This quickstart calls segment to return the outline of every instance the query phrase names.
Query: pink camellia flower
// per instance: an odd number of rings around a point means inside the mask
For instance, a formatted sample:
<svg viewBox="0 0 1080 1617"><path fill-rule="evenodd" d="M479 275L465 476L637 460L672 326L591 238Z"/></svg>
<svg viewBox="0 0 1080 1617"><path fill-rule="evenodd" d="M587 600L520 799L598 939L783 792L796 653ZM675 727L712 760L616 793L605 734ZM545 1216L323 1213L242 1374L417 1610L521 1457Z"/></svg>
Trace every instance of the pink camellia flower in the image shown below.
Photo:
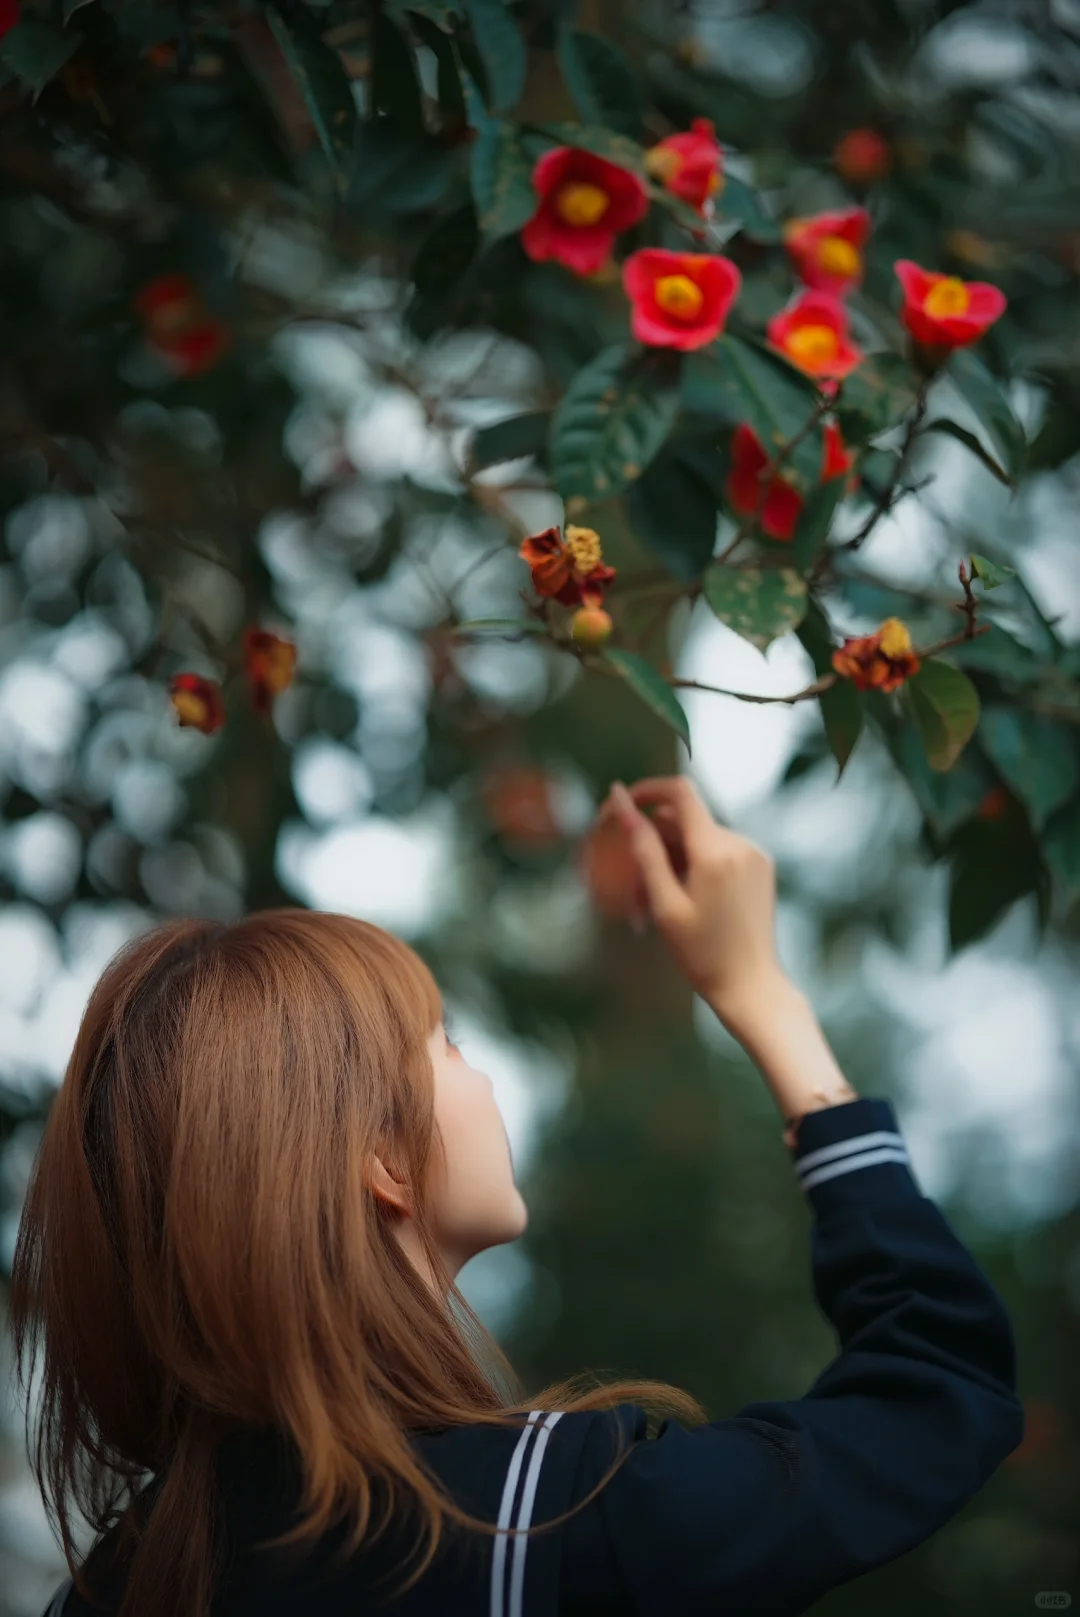
<svg viewBox="0 0 1080 1617"><path fill-rule="evenodd" d="M861 207L790 220L784 230L785 245L800 278L808 287L840 297L861 283L864 274L863 249L871 228L870 214Z"/></svg>
<svg viewBox="0 0 1080 1617"><path fill-rule="evenodd" d="M668 136L649 148L645 155L645 170L669 191L703 213L708 202L715 198L723 186L721 149L715 137L714 124L709 118L694 118L689 131Z"/></svg>
<svg viewBox="0 0 1080 1617"><path fill-rule="evenodd" d="M562 145L542 154L535 166L531 180L540 200L537 211L520 232L524 250L534 262L553 259L579 275L588 276L599 270L609 256L617 233L642 220L650 205L644 183L637 175L589 151Z"/></svg>
<svg viewBox="0 0 1080 1617"><path fill-rule="evenodd" d="M884 176L892 165L892 151L884 136L872 128L862 127L848 131L837 143L833 152L833 163L838 173L852 185L864 185Z"/></svg>
<svg viewBox="0 0 1080 1617"><path fill-rule="evenodd" d="M701 348L719 335L743 282L740 271L733 262L719 255L681 253L648 247L629 255L623 267L623 286L632 305L631 327L634 337L643 344L686 350Z"/></svg>
<svg viewBox="0 0 1080 1617"><path fill-rule="evenodd" d="M1005 311L1007 299L1000 289L990 283L970 282L940 273L927 271L911 261L899 260L893 265L905 296L900 319L917 343L932 348L949 350L968 345L977 340Z"/></svg>
<svg viewBox="0 0 1080 1617"><path fill-rule="evenodd" d="M769 321L766 328L767 341L787 357L792 364L823 384L825 393L835 391L835 383L856 368L862 362L863 352L850 340L848 314L843 303L826 293L808 290Z"/></svg>
<svg viewBox="0 0 1080 1617"><path fill-rule="evenodd" d="M20 21L21 9L20 0L0 0L0 39L7 35Z"/></svg>

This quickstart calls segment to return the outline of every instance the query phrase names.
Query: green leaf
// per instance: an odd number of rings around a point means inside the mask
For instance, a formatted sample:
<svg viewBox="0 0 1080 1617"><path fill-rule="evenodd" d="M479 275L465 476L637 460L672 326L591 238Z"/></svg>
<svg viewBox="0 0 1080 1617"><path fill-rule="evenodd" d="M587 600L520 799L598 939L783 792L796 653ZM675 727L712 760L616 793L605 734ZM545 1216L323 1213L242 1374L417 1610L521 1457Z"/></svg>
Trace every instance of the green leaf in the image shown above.
<svg viewBox="0 0 1080 1617"><path fill-rule="evenodd" d="M959 349L953 353L945 373L950 378L972 409L990 441L1010 480L1015 482L1025 468L1027 445L1023 429L998 382L982 362L969 349Z"/></svg>
<svg viewBox="0 0 1080 1617"><path fill-rule="evenodd" d="M349 183L347 202L351 212L368 216L394 216L437 206L445 193L454 158L436 136L414 137L403 132L387 118L362 123L357 131L356 152Z"/></svg>
<svg viewBox="0 0 1080 1617"><path fill-rule="evenodd" d="M0 62L33 91L34 102L47 84L80 46L82 39L78 33L66 33L43 20L23 18L0 40Z"/></svg>
<svg viewBox="0 0 1080 1617"><path fill-rule="evenodd" d="M62 10L62 14L64 25L66 25L75 12L90 2L90 0L63 0Z"/></svg>
<svg viewBox="0 0 1080 1617"><path fill-rule="evenodd" d="M491 90L491 110L497 112L507 111L517 104L524 87L527 63L524 41L516 23L502 0L465 0L465 9L476 45L484 64Z"/></svg>
<svg viewBox="0 0 1080 1617"><path fill-rule="evenodd" d="M1076 733L1067 726L1016 708L998 706L984 709L979 729L980 743L1006 782L1027 807L1036 828L1040 828L1054 811L1075 796L1080 785L1080 769L1077 764Z"/></svg>
<svg viewBox="0 0 1080 1617"><path fill-rule="evenodd" d="M948 772L937 772L929 766L922 737L915 723L906 714L902 722L888 720L881 725L890 750L928 824L939 838L947 838L977 810L978 806L995 784L995 778L976 745L969 744ZM878 719L888 699L875 693Z"/></svg>
<svg viewBox="0 0 1080 1617"><path fill-rule="evenodd" d="M482 231L486 242L517 232L536 212L538 198L532 186L532 167L512 126L499 120L491 120L481 128L472 145L470 160L471 181Z"/></svg>
<svg viewBox="0 0 1080 1617"><path fill-rule="evenodd" d="M724 176L723 186L716 198L716 218L720 221L729 218L740 220L743 233L755 240L767 243L776 243L782 239L782 226L764 208L756 191L732 175Z"/></svg>
<svg viewBox="0 0 1080 1617"><path fill-rule="evenodd" d="M603 650L602 655L628 683L635 692L658 716L678 734L685 743L689 754L691 750L689 727L686 715L672 688L644 658L625 650L612 648Z"/></svg>
<svg viewBox="0 0 1080 1617"><path fill-rule="evenodd" d="M567 122L535 126L534 138L540 137L549 144L574 146L591 151L645 178L644 148L636 141L605 126Z"/></svg>
<svg viewBox="0 0 1080 1617"><path fill-rule="evenodd" d="M357 113L351 83L337 52L315 37L302 36L292 30L276 10L269 9L266 18L309 112L316 133L341 187L346 183L356 133Z"/></svg>
<svg viewBox="0 0 1080 1617"><path fill-rule="evenodd" d="M551 423L550 452L555 485L564 500L584 503L613 496L638 478L664 442L676 419L679 400L677 388L666 382L668 355L633 355L624 343L606 348L573 377L555 412Z"/></svg>
<svg viewBox="0 0 1080 1617"><path fill-rule="evenodd" d="M412 277L414 286L419 293L440 292L464 273L474 258L479 242L479 234L475 211L469 201L462 207L436 221L422 243L414 261Z"/></svg>
<svg viewBox="0 0 1080 1617"><path fill-rule="evenodd" d="M848 445L861 444L897 423L913 405L919 386L919 380L914 370L902 356L888 351L867 356L856 370L843 380L837 400L836 411L843 436Z"/></svg>
<svg viewBox="0 0 1080 1617"><path fill-rule="evenodd" d="M1045 667L1031 650L1016 640L998 625L994 624L977 637L949 649L952 660L964 667L984 671L1010 683L1023 685L1041 682L1045 675Z"/></svg>
<svg viewBox="0 0 1080 1617"><path fill-rule="evenodd" d="M710 561L715 547L717 523L717 499L711 479L703 474L702 459L694 445L668 444L626 493L626 508L632 527L652 552L665 562L675 577L688 582L697 578Z"/></svg>
<svg viewBox="0 0 1080 1617"><path fill-rule="evenodd" d="M1005 469L989 453L975 435L949 418L940 417L929 422L923 430L927 432L934 431L952 437L963 445L982 462L982 463L1001 483L1011 487L1013 480Z"/></svg>
<svg viewBox="0 0 1080 1617"><path fill-rule="evenodd" d="M923 660L920 670L906 682L908 696L930 767L938 772L947 772L951 768L973 734L979 719L980 704L976 688L966 675L948 663L936 658Z"/></svg>
<svg viewBox="0 0 1080 1617"><path fill-rule="evenodd" d="M599 35L565 27L559 34L558 59L563 78L583 118L639 140L642 130L642 100L634 74L619 49Z"/></svg>
<svg viewBox="0 0 1080 1617"><path fill-rule="evenodd" d="M1053 877L1062 889L1070 903L1080 896L1080 801L1073 801L1056 812L1047 823L1042 840L1046 859Z"/></svg>
<svg viewBox="0 0 1080 1617"><path fill-rule="evenodd" d="M733 423L748 422L769 454L774 456L790 440L803 431L819 405L819 393L807 377L765 347L726 333L719 341L689 355L683 367L682 402L687 411ZM785 470L803 495L819 485L824 445L819 427L806 433L785 463Z"/></svg>
<svg viewBox="0 0 1080 1617"><path fill-rule="evenodd" d="M423 101L417 65L412 49L404 34L384 11L376 10L374 17L372 39L373 52L371 82L372 112L385 114L390 121L405 133L420 134L424 131Z"/></svg>
<svg viewBox="0 0 1080 1617"><path fill-rule="evenodd" d="M955 832L949 844L950 868L949 930L952 947L957 950L985 936L1014 903L1034 893L1043 912L1046 898L1046 874L1036 841L1023 813L1014 810L996 819L970 819Z"/></svg>
<svg viewBox="0 0 1080 1617"><path fill-rule="evenodd" d="M469 457L470 469L475 470L527 455L542 455L546 448L551 412L537 411L511 417L478 430L472 442Z"/></svg>
<svg viewBox="0 0 1080 1617"><path fill-rule="evenodd" d="M842 775L863 727L864 715L860 694L848 680L839 680L818 698L827 741L838 766L838 779ZM810 602L803 621L796 630L796 634L811 658L818 678L832 671L833 637L825 616L814 602Z"/></svg>
<svg viewBox="0 0 1080 1617"><path fill-rule="evenodd" d="M704 597L717 617L763 652L775 638L796 628L804 618L807 608L807 585L794 570L786 568L777 570L737 569L724 565L715 565L706 570L702 579Z"/></svg>
<svg viewBox="0 0 1080 1617"><path fill-rule="evenodd" d="M790 546L790 557L797 571L804 572L815 559L826 541L835 512L844 495L845 477L833 477L811 491L799 516Z"/></svg>
<svg viewBox="0 0 1080 1617"><path fill-rule="evenodd" d="M449 31L461 13L461 7L452 0L385 0L386 11L400 22L408 21L422 33L416 19L432 24L441 31Z"/></svg>
<svg viewBox="0 0 1080 1617"><path fill-rule="evenodd" d="M458 69L458 64L452 40L439 23L428 15L409 7L408 20L423 42L433 53L436 59L437 80L436 85L437 98L444 125L460 124L466 120L465 96Z"/></svg>
<svg viewBox="0 0 1080 1617"><path fill-rule="evenodd" d="M467 621L453 626L453 633L489 632L503 635L513 632L529 635L543 636L548 633L546 624L536 619L496 618Z"/></svg>
<svg viewBox="0 0 1080 1617"><path fill-rule="evenodd" d="M981 579L987 591L1005 583L1011 578L1016 576L1016 570L1006 565L996 564L981 556L973 553L970 558L973 573Z"/></svg>

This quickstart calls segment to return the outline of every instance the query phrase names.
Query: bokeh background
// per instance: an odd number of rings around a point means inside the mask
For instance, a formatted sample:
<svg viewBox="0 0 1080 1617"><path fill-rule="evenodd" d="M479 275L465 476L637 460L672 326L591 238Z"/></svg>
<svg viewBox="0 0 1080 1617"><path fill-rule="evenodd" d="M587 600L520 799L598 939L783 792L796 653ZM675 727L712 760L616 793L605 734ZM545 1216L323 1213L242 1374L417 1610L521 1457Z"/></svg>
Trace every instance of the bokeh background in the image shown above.
<svg viewBox="0 0 1080 1617"><path fill-rule="evenodd" d="M284 82L256 6L215 39L210 8L92 3L76 8L86 47L51 65L28 106L25 65L0 54L0 870L0 1268L8 1270L33 1153L91 985L116 947L159 918L298 903L364 916L406 937L434 966L468 1059L492 1074L532 1221L523 1239L473 1260L460 1284L531 1385L583 1368L664 1378L690 1388L719 1419L753 1399L797 1396L835 1351L809 1290L807 1210L795 1185L771 1100L743 1054L675 973L658 938L606 917L581 871L581 841L611 780L687 770L717 815L766 846L779 863L781 956L814 1003L855 1088L895 1099L920 1185L938 1199L1004 1294L1016 1325L1029 1437L975 1501L921 1549L821 1601L822 1613L1008 1615L1033 1609L1040 1591L1080 1591L1080 1013L1077 914L1068 886L1048 905L1028 839L999 839L968 876L969 941L954 947L958 853L942 858L942 827L881 738L867 730L839 782L815 705L762 707L686 690L694 758L617 683L589 677L574 658L528 641L455 640L446 620L518 615L528 578L515 541L564 518L533 456L468 473L475 429L550 404L609 318L603 294L511 252L500 274L519 300L516 332L440 305L453 241L417 291L409 272L465 131L445 120L421 167L395 168L395 148L366 148L342 207L318 142ZM1020 313L1011 401L1031 440L1027 474L1014 492L947 437L922 451L918 470L935 481L879 522L835 617L850 634L915 601L932 614L966 545L1011 561L1021 578L1002 620L1033 650L1080 646L1080 195L1080 5L1073 1L658 4L580 7L579 26L617 36L673 129L691 112L714 117L730 174L822 207L836 198L827 155L845 130L872 123L890 142L889 219L910 253L950 236L948 268L1002 279ZM0 1409L0 1617L34 1617L66 1571L26 1464L22 1412L7 1379ZM252 621L296 638L299 676L264 722L237 700L215 738L176 726L163 678L180 667L222 677L225 647ZM793 634L760 653L697 604L676 609L658 632L679 676L760 692L787 693L813 675ZM166 271L197 275L230 345L219 365L180 375L132 331L131 289ZM312 14L346 66L357 111L372 113L372 37L408 12L437 28L454 6L317 6L277 8L301 38ZM562 117L542 25L534 26L528 96ZM657 562L613 509L604 552L628 571ZM425 97L444 95L435 37L416 52ZM106 69L115 37L143 63L137 87Z"/></svg>

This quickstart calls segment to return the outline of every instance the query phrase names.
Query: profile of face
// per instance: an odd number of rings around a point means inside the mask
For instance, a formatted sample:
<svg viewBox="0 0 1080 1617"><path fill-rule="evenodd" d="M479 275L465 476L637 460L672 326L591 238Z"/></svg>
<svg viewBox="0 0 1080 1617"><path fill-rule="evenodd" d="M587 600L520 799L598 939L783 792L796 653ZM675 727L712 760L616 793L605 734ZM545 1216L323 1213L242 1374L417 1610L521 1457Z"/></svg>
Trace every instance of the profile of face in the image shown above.
<svg viewBox="0 0 1080 1617"><path fill-rule="evenodd" d="M469 1063L440 1022L427 1041L434 1074L434 1122L445 1152L432 1152L428 1204L435 1235L452 1279L477 1252L520 1238L528 1224L528 1211L515 1182L509 1139L490 1078ZM412 1220L410 1192L377 1157L373 1169L373 1189L399 1211L393 1229L403 1248L432 1285Z"/></svg>

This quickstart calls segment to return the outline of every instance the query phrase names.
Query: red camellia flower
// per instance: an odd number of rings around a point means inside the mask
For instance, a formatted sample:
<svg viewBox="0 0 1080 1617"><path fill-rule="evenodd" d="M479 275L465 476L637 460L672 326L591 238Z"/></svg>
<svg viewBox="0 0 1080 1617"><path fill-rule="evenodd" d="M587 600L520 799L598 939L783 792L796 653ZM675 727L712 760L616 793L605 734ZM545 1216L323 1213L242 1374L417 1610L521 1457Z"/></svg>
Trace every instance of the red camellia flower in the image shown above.
<svg viewBox="0 0 1080 1617"><path fill-rule="evenodd" d="M296 647L292 642L271 632L249 627L244 631L243 640L244 669L255 709L262 714L269 711L274 697L286 689L292 683L296 661Z"/></svg>
<svg viewBox="0 0 1080 1617"><path fill-rule="evenodd" d="M879 132L871 128L861 127L847 132L837 143L833 152L833 165L844 179L853 184L865 184L883 176L891 168L892 156L889 144Z"/></svg>
<svg viewBox="0 0 1080 1617"><path fill-rule="evenodd" d="M602 606L604 588L616 577L616 569L603 563L599 536L593 529L567 525L564 538L556 526L522 542L518 553L530 567L533 585L539 595L552 598L567 606Z"/></svg>
<svg viewBox="0 0 1080 1617"><path fill-rule="evenodd" d="M848 316L843 302L823 292L808 291L769 321L766 329L767 341L786 356L790 362L813 378L834 382L853 371L863 358L862 351L850 341Z"/></svg>
<svg viewBox="0 0 1080 1617"><path fill-rule="evenodd" d="M205 734L212 734L221 728L225 721L224 701L220 685L215 681L193 673L186 672L175 675L169 682L170 699L181 727L195 727Z"/></svg>
<svg viewBox="0 0 1080 1617"><path fill-rule="evenodd" d="M645 153L645 170L668 190L702 212L709 201L715 198L723 186L721 149L716 139L713 121L706 118L694 118L688 131L665 137Z"/></svg>
<svg viewBox="0 0 1080 1617"><path fill-rule="evenodd" d="M837 673L851 680L856 688L862 690L876 689L886 692L894 690L919 670L920 660L914 650L908 629L902 621L894 617L886 620L875 633L865 636L845 639L843 646L832 653L832 665Z"/></svg>
<svg viewBox="0 0 1080 1617"><path fill-rule="evenodd" d="M786 541L792 538L804 505L803 497L780 472L763 482L761 475L769 463L769 456L751 427L744 423L737 427L732 439L731 454L731 469L725 484L726 501L736 514L746 517L757 515L762 532L773 539ZM846 449L838 426L832 421L824 427L821 481L825 482L849 472L855 456Z"/></svg>
<svg viewBox="0 0 1080 1617"><path fill-rule="evenodd" d="M0 0L0 38L2 38L12 30L20 21L20 5L19 0Z"/></svg>
<svg viewBox="0 0 1080 1617"><path fill-rule="evenodd" d="M684 350L700 348L718 336L743 284L740 271L730 259L715 255L679 253L663 249L646 248L629 255L623 266L623 286L632 304L631 328L635 338L645 344Z"/></svg>
<svg viewBox="0 0 1080 1617"><path fill-rule="evenodd" d="M581 276L595 273L609 256L616 234L641 220L649 207L645 186L636 174L586 150L561 145L543 154L535 165L531 181L540 198L538 210L522 229L521 240L527 255L535 261L554 259Z"/></svg>
<svg viewBox="0 0 1080 1617"><path fill-rule="evenodd" d="M133 305L143 321L149 342L179 375L199 374L209 369L229 346L232 335L227 327L207 314L199 290L190 277L180 273L167 273L147 282L136 295Z"/></svg>
<svg viewBox="0 0 1080 1617"><path fill-rule="evenodd" d="M862 282L864 270L862 251L870 231L871 222L869 213L863 207L825 213L791 220L784 228L784 241L797 273L807 286L840 297Z"/></svg>
<svg viewBox="0 0 1080 1617"><path fill-rule="evenodd" d="M898 260L893 267L903 290L902 323L919 344L948 350L965 346L977 340L1004 312L1008 301L999 288L989 283L967 282L955 277L924 270L912 261Z"/></svg>

